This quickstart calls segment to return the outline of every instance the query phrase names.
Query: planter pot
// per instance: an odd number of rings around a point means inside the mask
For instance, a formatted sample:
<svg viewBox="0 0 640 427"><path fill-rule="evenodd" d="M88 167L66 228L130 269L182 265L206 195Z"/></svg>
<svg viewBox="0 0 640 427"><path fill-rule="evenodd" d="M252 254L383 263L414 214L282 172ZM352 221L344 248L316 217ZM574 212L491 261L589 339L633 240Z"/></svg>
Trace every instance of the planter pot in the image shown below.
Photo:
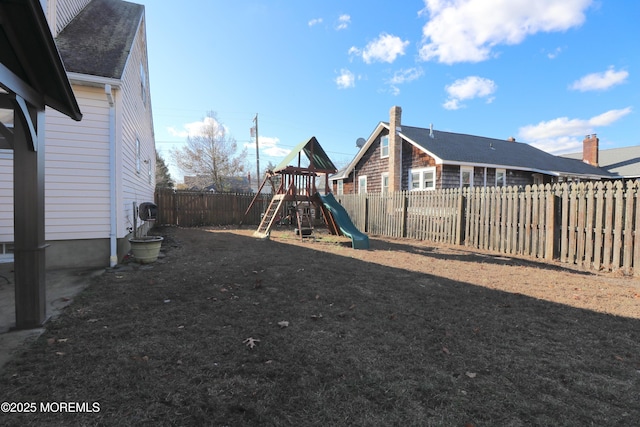
<svg viewBox="0 0 640 427"><path fill-rule="evenodd" d="M136 261L142 264L154 263L157 259L163 239L161 236L147 236L145 237L140 237L129 239L131 250Z"/></svg>

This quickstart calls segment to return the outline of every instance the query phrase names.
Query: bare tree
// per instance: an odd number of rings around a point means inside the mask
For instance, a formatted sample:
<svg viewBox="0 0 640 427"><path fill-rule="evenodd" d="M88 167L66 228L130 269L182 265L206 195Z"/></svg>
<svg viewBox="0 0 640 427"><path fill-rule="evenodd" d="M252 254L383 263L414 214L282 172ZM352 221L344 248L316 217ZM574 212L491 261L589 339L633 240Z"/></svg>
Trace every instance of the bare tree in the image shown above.
<svg viewBox="0 0 640 427"><path fill-rule="evenodd" d="M187 175L193 176L193 182L201 189L212 185L217 192L231 191L239 178L244 176L245 164L247 153L246 149L239 152L236 140L227 134L227 131L223 124L219 121L215 112L208 112L198 133L187 138L187 145L171 150L171 155L176 165L185 175L185 184Z"/></svg>

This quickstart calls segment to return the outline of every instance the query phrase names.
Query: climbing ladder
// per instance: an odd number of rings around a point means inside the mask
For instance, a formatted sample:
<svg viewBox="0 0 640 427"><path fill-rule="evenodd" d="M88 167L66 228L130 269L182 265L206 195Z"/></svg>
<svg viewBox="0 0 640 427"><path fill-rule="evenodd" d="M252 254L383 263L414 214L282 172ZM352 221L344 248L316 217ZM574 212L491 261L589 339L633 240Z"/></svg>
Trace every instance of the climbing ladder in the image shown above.
<svg viewBox="0 0 640 427"><path fill-rule="evenodd" d="M303 239L306 237L313 237L313 222L309 211L306 210L310 208L307 206L303 206L301 209L298 204L296 207L297 223L297 228L296 233Z"/></svg>
<svg viewBox="0 0 640 427"><path fill-rule="evenodd" d="M263 238L269 236L270 230L272 226L277 213L279 212L282 205L285 199L285 194L278 194L274 195L263 216L257 230L254 232L253 236Z"/></svg>

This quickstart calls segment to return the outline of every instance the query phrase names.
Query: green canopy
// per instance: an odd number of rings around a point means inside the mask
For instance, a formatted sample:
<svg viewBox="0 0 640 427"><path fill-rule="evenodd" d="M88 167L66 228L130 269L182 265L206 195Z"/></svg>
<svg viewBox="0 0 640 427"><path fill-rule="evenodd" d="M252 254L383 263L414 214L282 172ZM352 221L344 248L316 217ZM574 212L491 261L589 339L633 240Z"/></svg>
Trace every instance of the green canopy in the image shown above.
<svg viewBox="0 0 640 427"><path fill-rule="evenodd" d="M274 170L274 172L282 171L289 166L298 166L289 164L303 151L310 163L307 169L323 173L335 173L337 169L320 145L315 136L298 144Z"/></svg>

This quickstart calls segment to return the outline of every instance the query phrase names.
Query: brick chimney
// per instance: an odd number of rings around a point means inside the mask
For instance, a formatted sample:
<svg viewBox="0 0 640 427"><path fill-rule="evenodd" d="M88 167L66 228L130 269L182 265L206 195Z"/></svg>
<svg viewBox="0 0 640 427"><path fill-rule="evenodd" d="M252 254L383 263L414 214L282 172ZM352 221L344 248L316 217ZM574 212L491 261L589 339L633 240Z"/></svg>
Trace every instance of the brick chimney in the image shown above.
<svg viewBox="0 0 640 427"><path fill-rule="evenodd" d="M390 110L389 148L389 191L401 191L402 163L402 143L401 138L398 134L401 130L401 117L402 109L398 106L393 106Z"/></svg>
<svg viewBox="0 0 640 427"><path fill-rule="evenodd" d="M599 140L595 134L590 135L586 135L583 141L583 161L586 163L597 167L599 162Z"/></svg>

